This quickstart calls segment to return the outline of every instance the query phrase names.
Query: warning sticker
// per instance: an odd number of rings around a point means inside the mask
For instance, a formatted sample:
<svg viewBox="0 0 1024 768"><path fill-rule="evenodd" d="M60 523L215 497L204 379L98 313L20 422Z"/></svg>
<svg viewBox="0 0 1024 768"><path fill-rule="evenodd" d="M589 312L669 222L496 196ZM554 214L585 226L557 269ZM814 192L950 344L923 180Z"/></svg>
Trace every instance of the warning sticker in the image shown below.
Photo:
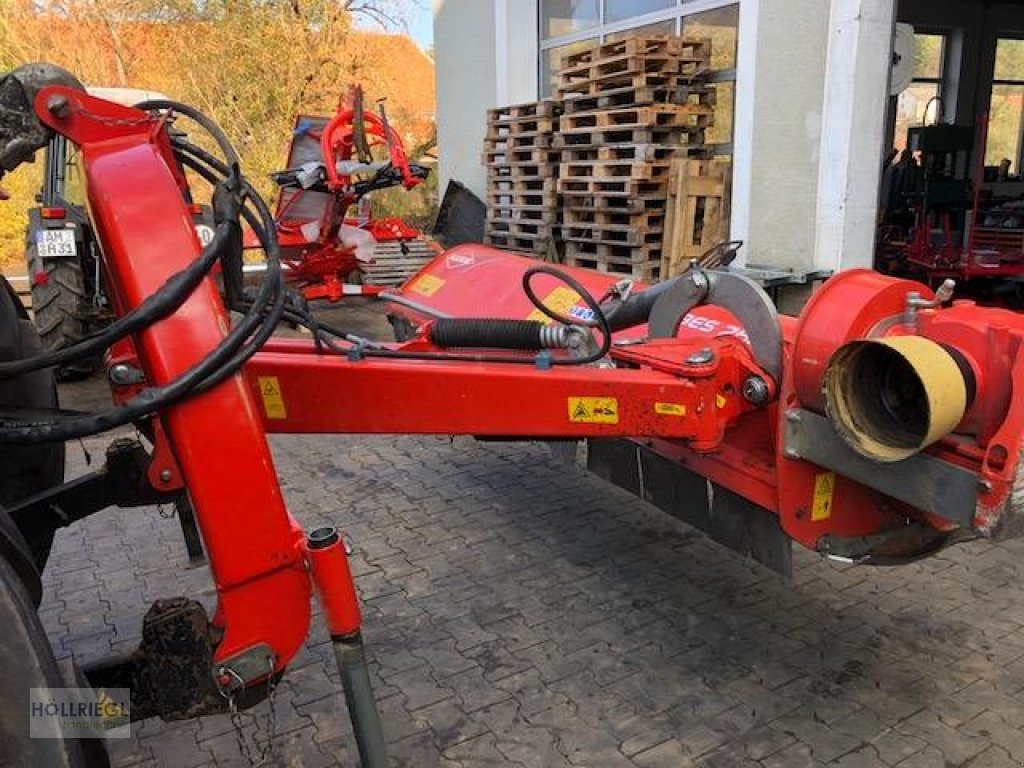
<svg viewBox="0 0 1024 768"><path fill-rule="evenodd" d="M283 419L287 418L285 405L278 377L273 376L268 377L258 377L257 382L260 392L265 412L268 419Z"/></svg>
<svg viewBox="0 0 1024 768"><path fill-rule="evenodd" d="M657 402L655 404L655 412L660 415L682 417L686 415L686 406L677 403Z"/></svg>
<svg viewBox="0 0 1024 768"><path fill-rule="evenodd" d="M619 420L618 402L616 398L576 397L568 397L568 409L569 421L575 423L618 424Z"/></svg>
<svg viewBox="0 0 1024 768"><path fill-rule="evenodd" d="M446 280L429 274L425 274L418 277L410 287L410 290L423 296L429 297L434 295L439 289L445 285Z"/></svg>
<svg viewBox="0 0 1024 768"><path fill-rule="evenodd" d="M811 516L811 520L816 522L828 519L831 515L835 482L835 474L832 472L818 473L815 478Z"/></svg>
<svg viewBox="0 0 1024 768"><path fill-rule="evenodd" d="M542 301L543 305L556 314L580 320L593 320L593 312L586 308L581 308L576 305L581 301L581 296L575 291L565 286L556 286ZM550 323L555 321L538 309L534 309L525 319L529 320Z"/></svg>

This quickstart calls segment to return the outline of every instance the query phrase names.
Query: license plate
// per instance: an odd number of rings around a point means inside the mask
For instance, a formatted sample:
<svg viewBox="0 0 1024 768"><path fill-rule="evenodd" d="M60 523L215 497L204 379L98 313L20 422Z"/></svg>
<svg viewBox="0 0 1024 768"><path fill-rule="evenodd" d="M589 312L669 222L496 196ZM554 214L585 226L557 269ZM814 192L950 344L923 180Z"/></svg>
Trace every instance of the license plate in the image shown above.
<svg viewBox="0 0 1024 768"><path fill-rule="evenodd" d="M40 230L36 232L36 242L38 255L43 258L58 257L72 257L77 255L77 249L75 239L75 233L73 229L53 229L51 230Z"/></svg>

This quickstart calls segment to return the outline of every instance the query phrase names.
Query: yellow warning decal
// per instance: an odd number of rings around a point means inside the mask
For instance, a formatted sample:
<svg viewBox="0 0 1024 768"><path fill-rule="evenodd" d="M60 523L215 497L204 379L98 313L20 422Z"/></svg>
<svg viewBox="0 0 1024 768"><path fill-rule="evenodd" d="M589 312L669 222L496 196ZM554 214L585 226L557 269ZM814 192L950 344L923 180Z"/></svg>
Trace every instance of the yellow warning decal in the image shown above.
<svg viewBox="0 0 1024 768"><path fill-rule="evenodd" d="M434 295L447 282L443 279L429 274L425 274L418 277L410 287L410 290L423 296L429 297Z"/></svg>
<svg viewBox="0 0 1024 768"><path fill-rule="evenodd" d="M716 396L716 406L718 410L724 409L727 404L727 399L724 395L718 394Z"/></svg>
<svg viewBox="0 0 1024 768"><path fill-rule="evenodd" d="M570 422L577 423L619 424L619 417L618 403L617 398L578 397L568 397L568 413Z"/></svg>
<svg viewBox="0 0 1024 768"><path fill-rule="evenodd" d="M816 474L815 479L811 516L811 520L815 522L829 519L831 515L835 482L835 475L832 471Z"/></svg>
<svg viewBox="0 0 1024 768"><path fill-rule="evenodd" d="M655 402L655 413L662 415L682 417L686 415L686 406L677 403Z"/></svg>
<svg viewBox="0 0 1024 768"><path fill-rule="evenodd" d="M268 419L283 419L287 418L285 405L278 377L274 376L258 377L257 381L266 415Z"/></svg>
<svg viewBox="0 0 1024 768"><path fill-rule="evenodd" d="M571 316L571 311L581 300L581 296L575 291L565 286L557 286L540 302L554 313L567 317ZM525 319L549 323L554 321L539 309L535 309Z"/></svg>

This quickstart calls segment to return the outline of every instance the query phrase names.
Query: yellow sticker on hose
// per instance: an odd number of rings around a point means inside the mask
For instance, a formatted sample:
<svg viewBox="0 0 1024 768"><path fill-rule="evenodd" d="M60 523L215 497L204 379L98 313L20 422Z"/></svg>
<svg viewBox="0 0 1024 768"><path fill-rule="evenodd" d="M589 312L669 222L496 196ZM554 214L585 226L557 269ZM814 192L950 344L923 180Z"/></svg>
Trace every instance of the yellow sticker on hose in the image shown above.
<svg viewBox="0 0 1024 768"><path fill-rule="evenodd" d="M615 398L578 397L568 397L568 409L569 421L574 423L619 424L618 400Z"/></svg>
<svg viewBox="0 0 1024 768"><path fill-rule="evenodd" d="M655 402L655 412L660 415L682 417L686 415L686 406L677 403Z"/></svg>
<svg viewBox="0 0 1024 768"><path fill-rule="evenodd" d="M287 419L286 409L278 377L274 376L258 377L257 381L267 419Z"/></svg>
<svg viewBox="0 0 1024 768"><path fill-rule="evenodd" d="M412 283L410 290L423 296L430 297L434 295L439 289L445 285L446 280L429 274L423 274Z"/></svg>
<svg viewBox="0 0 1024 768"><path fill-rule="evenodd" d="M811 520L816 522L828 519L831 515L835 482L835 474L832 472L818 473L815 478L811 516Z"/></svg>

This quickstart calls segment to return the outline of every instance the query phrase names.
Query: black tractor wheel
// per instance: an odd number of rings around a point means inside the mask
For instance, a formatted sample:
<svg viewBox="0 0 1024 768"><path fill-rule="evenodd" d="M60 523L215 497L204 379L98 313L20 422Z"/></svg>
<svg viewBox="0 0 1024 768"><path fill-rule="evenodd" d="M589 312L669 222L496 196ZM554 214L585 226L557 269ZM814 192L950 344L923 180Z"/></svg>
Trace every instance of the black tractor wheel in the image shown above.
<svg viewBox="0 0 1024 768"><path fill-rule="evenodd" d="M64 482L65 451L62 443L9 445L0 446L0 504L10 506L27 497ZM38 334L16 294L5 279L0 278L0 363L42 355L42 346ZM0 379L0 410L11 410L19 408L56 409L58 404L56 385L51 369L27 372L15 378ZM52 537L48 537L44 540L31 542L32 554L41 573L48 556Z"/></svg>
<svg viewBox="0 0 1024 768"><path fill-rule="evenodd" d="M36 263L36 245L29 245L26 255L26 262L29 266L34 321L44 347L48 351L56 351L79 342L85 336L86 328L82 321L82 311L88 304L88 293L81 263L75 258L50 259L44 262L45 279L37 280L30 271ZM100 360L87 360L60 367L57 371L58 379L64 381L77 380L91 375L97 368Z"/></svg>
<svg viewBox="0 0 1024 768"><path fill-rule="evenodd" d="M67 684L63 679L45 633L24 584L6 559L0 556L0 640L0 680L3 686L0 698L0 767L45 766L57 768L77 768L96 763L87 759L86 744L76 739L46 738L30 738L30 718L29 691L33 688L63 687ZM52 720L37 721L37 727L57 734L57 723Z"/></svg>

